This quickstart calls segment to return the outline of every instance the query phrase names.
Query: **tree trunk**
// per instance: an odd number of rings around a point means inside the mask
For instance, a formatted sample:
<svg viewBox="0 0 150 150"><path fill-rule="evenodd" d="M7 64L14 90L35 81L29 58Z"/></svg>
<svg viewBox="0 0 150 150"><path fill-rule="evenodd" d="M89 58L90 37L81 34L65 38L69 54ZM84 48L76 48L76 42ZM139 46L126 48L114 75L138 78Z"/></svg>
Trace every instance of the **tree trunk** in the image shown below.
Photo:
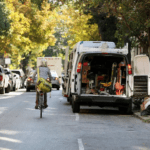
<svg viewBox="0 0 150 150"><path fill-rule="evenodd" d="M28 55L27 57L24 53L23 57L25 57L25 59L23 59L21 63L22 65L22 67L21 67L26 75L26 68L29 62L29 57L30 59L31 51Z"/></svg>

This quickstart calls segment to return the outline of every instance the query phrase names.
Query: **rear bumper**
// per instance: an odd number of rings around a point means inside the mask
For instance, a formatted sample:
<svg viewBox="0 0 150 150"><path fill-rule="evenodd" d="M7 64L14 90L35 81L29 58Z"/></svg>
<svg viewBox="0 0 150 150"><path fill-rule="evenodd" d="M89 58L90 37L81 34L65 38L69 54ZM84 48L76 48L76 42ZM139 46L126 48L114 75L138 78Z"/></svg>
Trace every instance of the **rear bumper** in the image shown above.
<svg viewBox="0 0 150 150"><path fill-rule="evenodd" d="M35 84L30 83L32 84L27 83L26 88L31 89L35 89Z"/></svg>
<svg viewBox="0 0 150 150"><path fill-rule="evenodd" d="M60 85L58 81L51 81L53 89L54 88L60 88Z"/></svg>
<svg viewBox="0 0 150 150"><path fill-rule="evenodd" d="M114 96L99 96L83 95L77 95L76 98L76 102L80 103L81 105L84 104L82 105L89 104L94 105L109 106L127 106L132 103L132 98L123 97L119 96L118 97Z"/></svg>
<svg viewBox="0 0 150 150"><path fill-rule="evenodd" d="M56 84L52 84L52 88L60 88L60 85Z"/></svg>

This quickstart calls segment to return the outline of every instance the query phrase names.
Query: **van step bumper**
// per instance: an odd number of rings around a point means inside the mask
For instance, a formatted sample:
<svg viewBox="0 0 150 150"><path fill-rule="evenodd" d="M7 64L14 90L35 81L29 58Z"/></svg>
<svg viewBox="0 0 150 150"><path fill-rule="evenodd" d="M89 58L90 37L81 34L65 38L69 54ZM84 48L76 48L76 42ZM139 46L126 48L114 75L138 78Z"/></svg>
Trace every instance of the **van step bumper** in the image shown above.
<svg viewBox="0 0 150 150"><path fill-rule="evenodd" d="M80 95L76 95L76 102L79 102L83 103L81 102L90 103L119 103L117 104L121 103L128 104L132 103L132 98L122 97L115 97L111 96L113 97L109 96L111 97L101 96L88 96L90 95L86 96Z"/></svg>

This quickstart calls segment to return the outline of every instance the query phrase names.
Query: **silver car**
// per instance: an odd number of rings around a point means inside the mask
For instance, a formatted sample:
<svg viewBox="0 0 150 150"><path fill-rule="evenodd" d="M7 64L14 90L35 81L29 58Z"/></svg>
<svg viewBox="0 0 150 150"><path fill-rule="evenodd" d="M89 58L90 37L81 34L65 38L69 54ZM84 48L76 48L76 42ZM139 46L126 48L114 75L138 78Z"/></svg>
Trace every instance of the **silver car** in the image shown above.
<svg viewBox="0 0 150 150"><path fill-rule="evenodd" d="M52 79L51 77L52 88L56 88L58 91L60 87L60 81L58 76L56 72L56 71L51 70L53 71L51 71Z"/></svg>

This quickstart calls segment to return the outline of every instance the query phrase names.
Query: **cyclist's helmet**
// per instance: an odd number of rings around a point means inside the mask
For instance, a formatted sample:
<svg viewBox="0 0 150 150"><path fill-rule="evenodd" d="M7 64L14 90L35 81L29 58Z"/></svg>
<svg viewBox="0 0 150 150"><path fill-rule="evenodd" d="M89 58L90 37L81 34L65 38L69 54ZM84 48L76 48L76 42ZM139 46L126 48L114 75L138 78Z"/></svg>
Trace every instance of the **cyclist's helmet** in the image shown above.
<svg viewBox="0 0 150 150"><path fill-rule="evenodd" d="M42 58L41 62L41 66L47 67L47 60L44 58Z"/></svg>

